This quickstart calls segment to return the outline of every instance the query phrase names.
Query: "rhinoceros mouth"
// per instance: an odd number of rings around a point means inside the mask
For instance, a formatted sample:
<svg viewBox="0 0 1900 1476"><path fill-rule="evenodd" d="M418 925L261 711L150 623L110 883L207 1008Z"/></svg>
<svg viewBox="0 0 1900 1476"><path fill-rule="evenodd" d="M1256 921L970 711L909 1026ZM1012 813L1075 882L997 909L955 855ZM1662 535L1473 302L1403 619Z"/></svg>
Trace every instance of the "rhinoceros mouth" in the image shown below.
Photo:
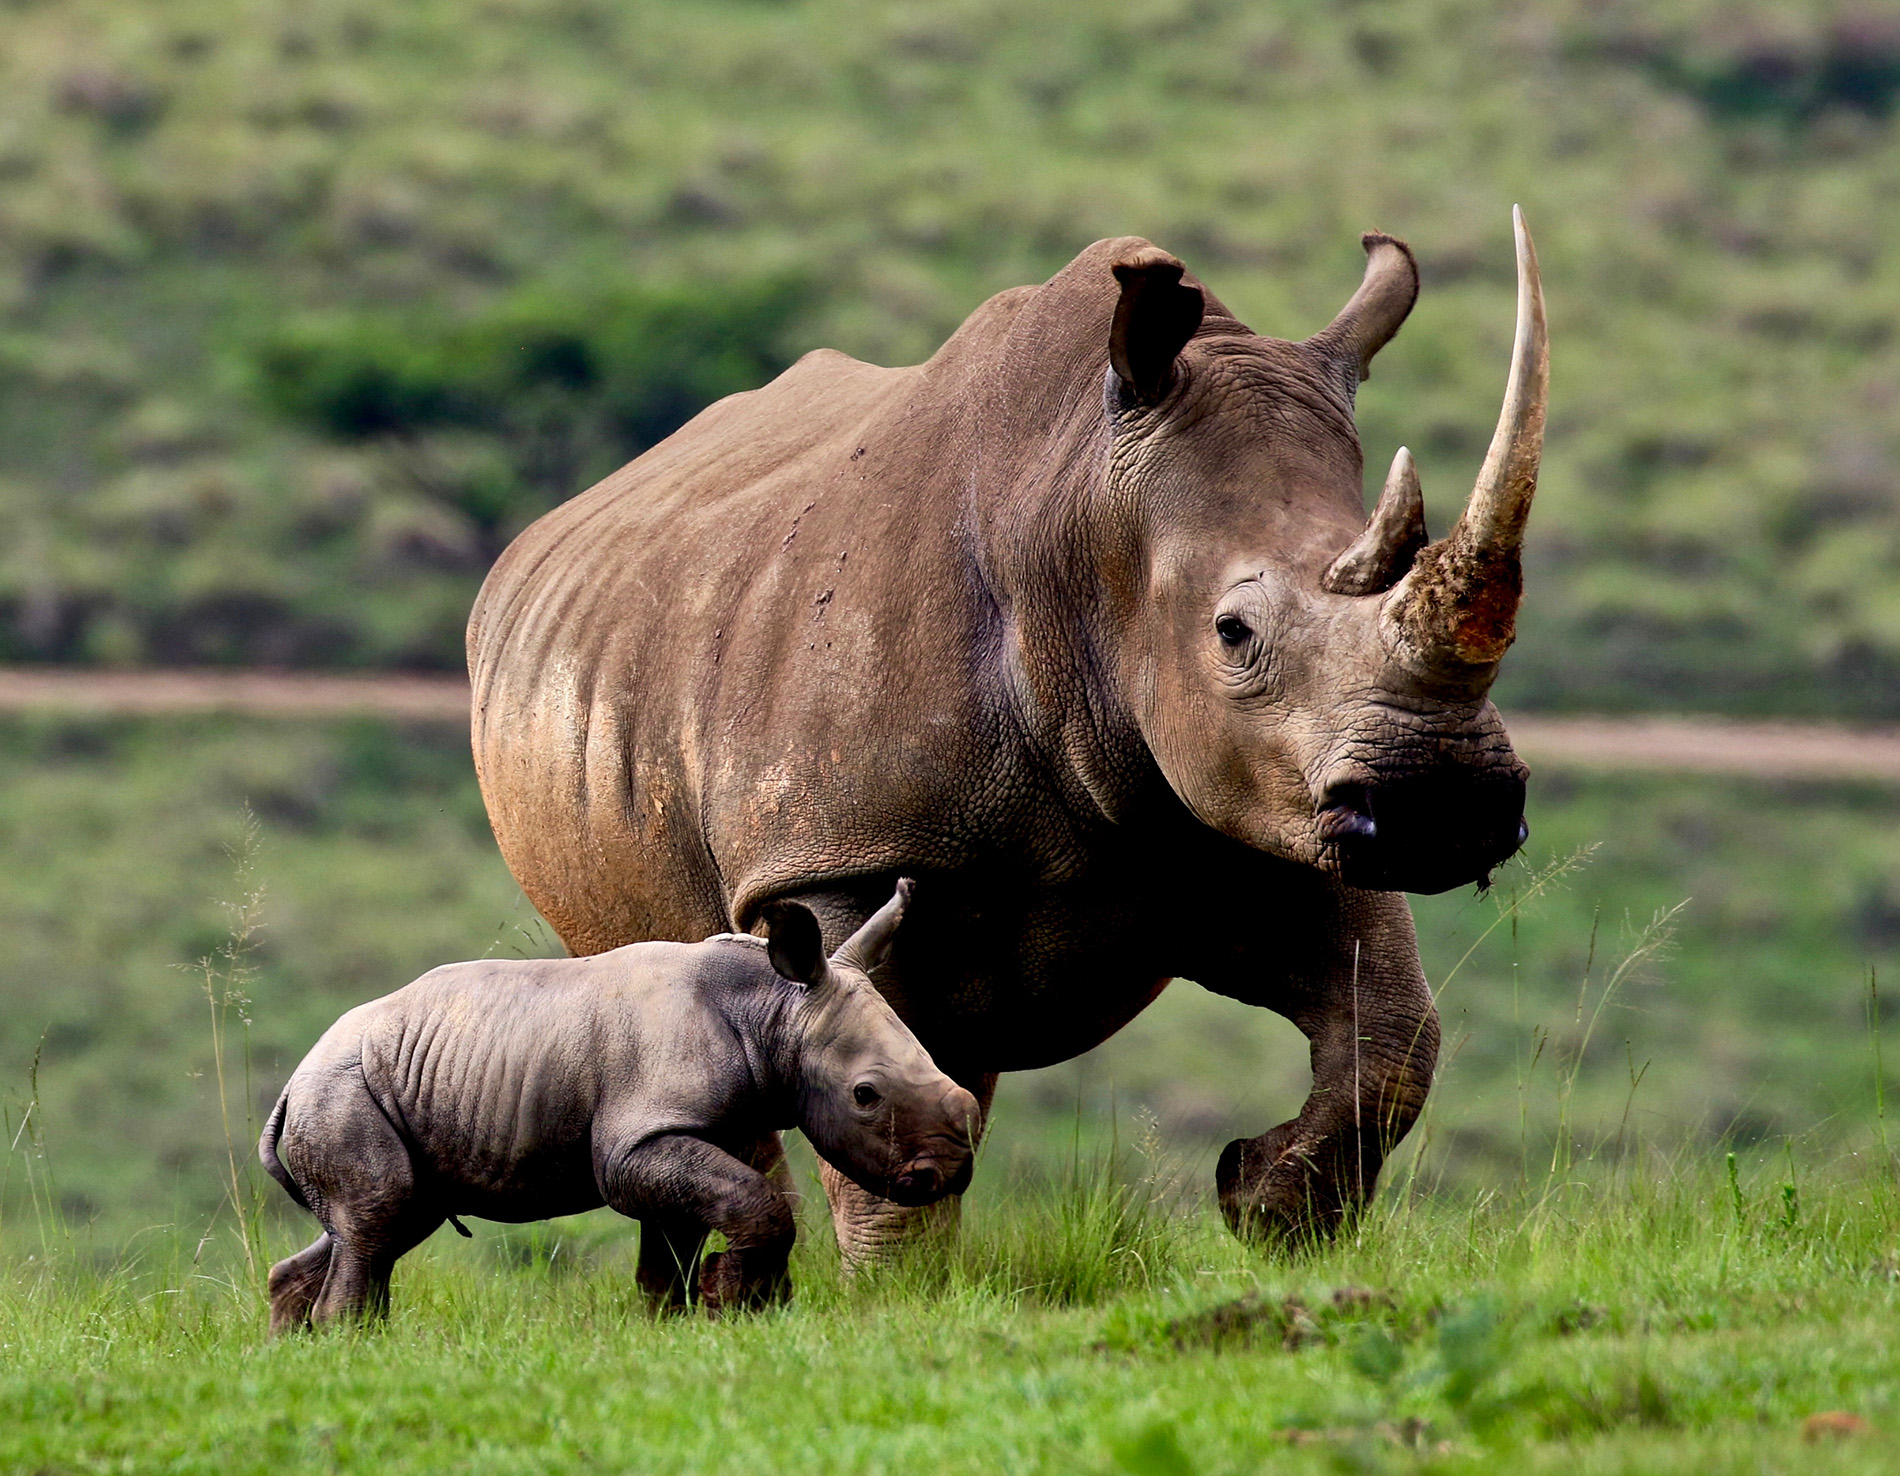
<svg viewBox="0 0 1900 1476"><path fill-rule="evenodd" d="M960 1155L936 1156L920 1156L909 1161L893 1174L885 1187L883 1196L898 1204L909 1207L928 1205L948 1195L962 1192L971 1178L972 1156L966 1151Z"/></svg>
<svg viewBox="0 0 1900 1476"><path fill-rule="evenodd" d="M1343 785L1329 792L1315 819L1325 866L1349 885L1365 889L1433 894L1484 880L1523 846L1529 834L1524 815L1525 783L1520 774L1478 775L1427 771L1370 784Z"/></svg>

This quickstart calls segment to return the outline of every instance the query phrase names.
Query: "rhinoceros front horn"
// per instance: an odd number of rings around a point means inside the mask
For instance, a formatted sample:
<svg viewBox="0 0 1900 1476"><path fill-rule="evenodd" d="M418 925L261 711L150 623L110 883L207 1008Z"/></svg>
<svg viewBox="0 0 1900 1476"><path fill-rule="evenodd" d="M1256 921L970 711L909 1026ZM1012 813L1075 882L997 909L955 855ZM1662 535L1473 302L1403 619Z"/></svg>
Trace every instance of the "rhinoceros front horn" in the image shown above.
<svg viewBox="0 0 1900 1476"><path fill-rule="evenodd" d="M1515 619L1522 591L1521 547L1539 471L1547 404L1548 358L1544 305L1534 246L1519 209L1513 208L1518 283L1516 329L1510 374L1498 424L1472 494L1451 534L1419 552L1408 574L1392 590L1382 609L1386 638L1396 657L1429 684L1483 691L1515 636Z"/></svg>

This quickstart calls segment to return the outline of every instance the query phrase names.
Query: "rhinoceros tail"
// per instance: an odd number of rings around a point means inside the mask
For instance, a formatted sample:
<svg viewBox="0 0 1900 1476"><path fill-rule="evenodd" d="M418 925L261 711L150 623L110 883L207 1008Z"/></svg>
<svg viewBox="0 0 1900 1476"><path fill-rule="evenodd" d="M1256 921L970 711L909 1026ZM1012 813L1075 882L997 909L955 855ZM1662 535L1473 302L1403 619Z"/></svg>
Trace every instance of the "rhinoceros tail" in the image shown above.
<svg viewBox="0 0 1900 1476"><path fill-rule="evenodd" d="M284 1189L294 1202L307 1211L311 1208L303 1193L278 1156L277 1147L287 1110L288 1090L287 1085L273 1109L260 1137L258 1148L259 1158L264 1168Z"/></svg>

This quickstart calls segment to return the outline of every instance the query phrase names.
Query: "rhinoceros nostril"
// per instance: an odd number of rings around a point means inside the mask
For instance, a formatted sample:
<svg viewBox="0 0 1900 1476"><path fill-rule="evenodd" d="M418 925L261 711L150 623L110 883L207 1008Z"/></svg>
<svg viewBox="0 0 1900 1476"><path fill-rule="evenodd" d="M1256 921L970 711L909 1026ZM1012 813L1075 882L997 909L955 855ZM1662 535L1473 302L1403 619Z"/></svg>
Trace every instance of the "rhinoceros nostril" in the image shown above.
<svg viewBox="0 0 1900 1476"><path fill-rule="evenodd" d="M908 1196L933 1194L937 1189L939 1178L936 1168L929 1166L920 1166L905 1170L896 1177L895 1186L899 1192Z"/></svg>
<svg viewBox="0 0 1900 1476"><path fill-rule="evenodd" d="M1317 827L1323 839L1336 842L1351 839L1370 841L1377 837L1378 827L1373 815L1370 792L1363 785L1349 784L1330 787L1317 813Z"/></svg>
<svg viewBox="0 0 1900 1476"><path fill-rule="evenodd" d="M1344 807L1334 807L1319 812L1318 828L1323 838L1333 841L1355 838L1370 841L1377 837L1377 824L1370 815Z"/></svg>
<svg viewBox="0 0 1900 1476"><path fill-rule="evenodd" d="M1377 785L1336 783L1322 791L1321 800L1335 808L1322 808L1315 818L1346 883L1376 890L1437 892L1484 877L1523 846L1529 834L1524 815L1524 786L1520 775L1468 771L1449 764L1381 779Z"/></svg>

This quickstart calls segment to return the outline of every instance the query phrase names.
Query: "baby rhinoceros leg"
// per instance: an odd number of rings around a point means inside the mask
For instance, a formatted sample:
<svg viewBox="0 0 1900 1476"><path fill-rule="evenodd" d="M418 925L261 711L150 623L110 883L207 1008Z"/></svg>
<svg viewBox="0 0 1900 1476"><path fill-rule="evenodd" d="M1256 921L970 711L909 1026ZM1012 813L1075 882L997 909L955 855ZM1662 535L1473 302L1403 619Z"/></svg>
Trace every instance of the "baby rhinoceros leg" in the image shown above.
<svg viewBox="0 0 1900 1476"><path fill-rule="evenodd" d="M637 1281L654 1315L684 1314L699 1294L702 1251L708 1234L707 1226L698 1219L676 1215L649 1215L642 1219ZM779 1134L773 1131L736 1158L759 1173L790 1202L795 1202L796 1190ZM767 1301L781 1301L789 1296L789 1281L782 1278L761 1294ZM715 1281L730 1273L734 1264L722 1258L714 1272ZM715 1253L725 1258L730 1252Z"/></svg>
<svg viewBox="0 0 1900 1476"><path fill-rule="evenodd" d="M696 1292L696 1273L707 1230L693 1220L671 1216L649 1215L642 1219L636 1279L650 1310L657 1316L687 1312Z"/></svg>
<svg viewBox="0 0 1900 1476"><path fill-rule="evenodd" d="M273 1266L267 1279L270 1310L269 1333L276 1337L308 1327L312 1310L328 1275L334 1239L326 1230L312 1245Z"/></svg>
<svg viewBox="0 0 1900 1476"><path fill-rule="evenodd" d="M789 1199L764 1173L712 1144L673 1133L648 1140L626 1150L607 1153L600 1169L602 1195L615 1210L643 1221L641 1285L664 1311L675 1284L663 1275L662 1256L672 1256L680 1278L691 1260L680 1254L687 1241L717 1230L726 1238L727 1249L701 1259L698 1278L699 1304L709 1316L767 1307L790 1298L788 1263L796 1233ZM646 1248L650 1236L657 1246L651 1264Z"/></svg>
<svg viewBox="0 0 1900 1476"><path fill-rule="evenodd" d="M397 1259L428 1237L444 1219L421 1193L409 1150L358 1079L345 1078L331 1089L293 1098L275 1151L327 1232L317 1243L272 1270L272 1332L289 1331L306 1323L321 1326L377 1319L387 1311L390 1276ZM319 1271L318 1248L327 1244L319 1285L313 1292L311 1282Z"/></svg>

